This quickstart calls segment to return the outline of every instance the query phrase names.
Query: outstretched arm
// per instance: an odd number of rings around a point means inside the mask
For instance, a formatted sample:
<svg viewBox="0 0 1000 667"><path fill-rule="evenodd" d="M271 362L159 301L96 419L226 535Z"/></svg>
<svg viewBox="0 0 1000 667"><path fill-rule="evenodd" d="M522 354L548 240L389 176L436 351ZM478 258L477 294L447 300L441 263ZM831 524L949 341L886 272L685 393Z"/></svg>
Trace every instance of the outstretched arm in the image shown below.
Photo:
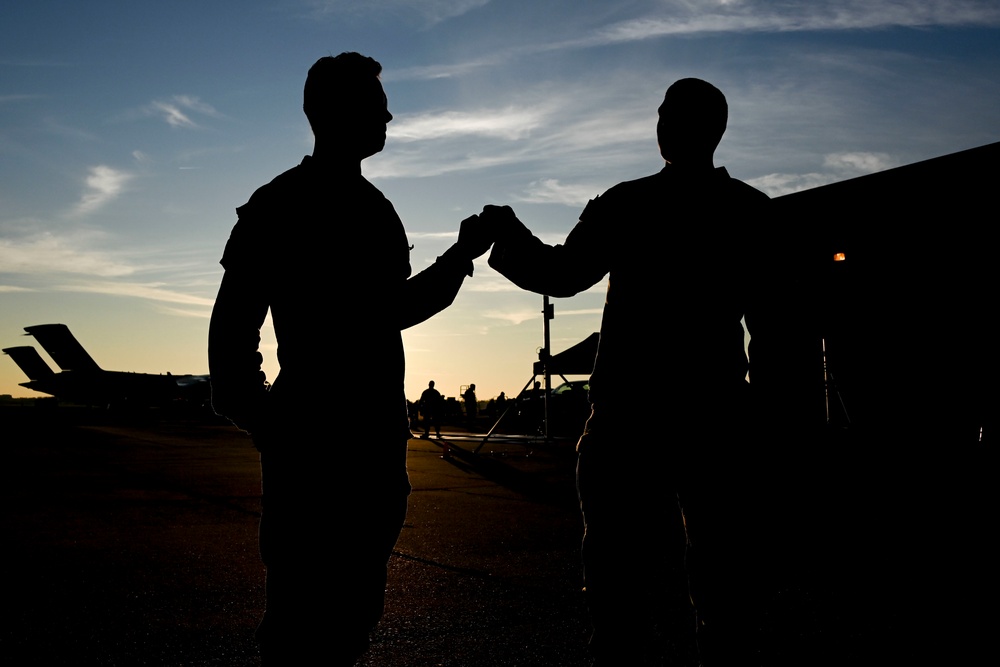
<svg viewBox="0 0 1000 667"><path fill-rule="evenodd" d="M570 234L564 244L552 246L546 244L532 234L516 216L510 207L487 206L481 216L493 227L496 238L489 260L489 265L521 288L541 294L557 297L572 296L596 284L610 269L610 240L592 209L593 201L581 215L580 221Z"/></svg>
<svg viewBox="0 0 1000 667"><path fill-rule="evenodd" d="M402 318L400 328L404 329L422 322L451 305L466 276L473 276L472 260L484 254L493 242L491 229L477 216L472 216L461 221L458 240L432 265L407 281Z"/></svg>

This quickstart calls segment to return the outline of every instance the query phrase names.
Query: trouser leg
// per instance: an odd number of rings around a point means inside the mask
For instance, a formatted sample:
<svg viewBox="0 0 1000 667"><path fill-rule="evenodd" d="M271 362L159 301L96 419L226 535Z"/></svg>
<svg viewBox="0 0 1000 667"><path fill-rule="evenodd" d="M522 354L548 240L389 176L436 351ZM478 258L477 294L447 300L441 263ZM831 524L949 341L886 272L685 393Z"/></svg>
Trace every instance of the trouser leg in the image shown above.
<svg viewBox="0 0 1000 667"><path fill-rule="evenodd" d="M266 612L257 633L264 664L304 664L315 661L346 667L353 664L368 647L369 635L382 615L386 580L386 566L404 521L409 487L404 466L385 470L358 470L350 484L332 484L330 478L336 471L322 462L290 461L266 451L262 456L263 495L260 534L261 557L266 567Z"/></svg>
<svg viewBox="0 0 1000 667"><path fill-rule="evenodd" d="M590 646L598 665L665 665L691 655L693 621L683 569L684 537L676 493L662 469L648 467L649 460L607 451L606 443L597 444L595 435L587 434L578 460L578 487L585 524L583 555L586 595L594 628Z"/></svg>

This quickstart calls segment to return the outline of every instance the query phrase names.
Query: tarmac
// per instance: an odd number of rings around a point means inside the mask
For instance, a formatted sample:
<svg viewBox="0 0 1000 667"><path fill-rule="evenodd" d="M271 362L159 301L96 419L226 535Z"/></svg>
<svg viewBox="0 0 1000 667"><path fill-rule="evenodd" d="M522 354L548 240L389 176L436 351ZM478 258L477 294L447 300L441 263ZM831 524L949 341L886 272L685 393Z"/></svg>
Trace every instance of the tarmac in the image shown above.
<svg viewBox="0 0 1000 667"><path fill-rule="evenodd" d="M144 413L129 415L16 402L0 406L0 441L3 453L0 516L5 561L0 642L1 665L260 665L253 636L264 607L264 571L256 548L261 495L258 456L248 437L217 417ZM785 499L771 509L763 526L796 587L779 589L770 603L772 665L992 664L995 660L1000 551L995 535L1000 492L996 479L1000 454L993 446L919 440L915 425L904 438L834 438L798 447L800 460L781 458L781 470L795 470ZM589 620L583 597L579 548L583 532L574 484L574 441L500 437L483 444L481 436L447 427L445 441L410 439L407 460L412 488L406 522L390 560L385 614L359 667L588 667ZM678 666L695 664L691 647L683 636L672 646ZM624 443L642 466L641 443ZM330 576L351 576L331 560ZM348 471L330 470L331 484ZM319 614L330 601L311 601ZM884 446L916 442L908 449ZM442 459L444 441L453 455Z"/></svg>
<svg viewBox="0 0 1000 667"><path fill-rule="evenodd" d="M253 633L264 607L264 571L257 552L260 488L258 456L248 437L221 420L203 417L161 417L154 413L114 419L101 411L5 407L1 412L5 458L0 525L5 536L6 575L0 645L0 664L12 665L259 665ZM574 488L574 442L522 438L490 440L474 455L481 438L444 429L453 455L442 459L442 441L413 439L408 444L408 465L412 488L406 522L390 561L385 615L359 667L550 667L590 665L586 644L589 631L579 556L582 527Z"/></svg>

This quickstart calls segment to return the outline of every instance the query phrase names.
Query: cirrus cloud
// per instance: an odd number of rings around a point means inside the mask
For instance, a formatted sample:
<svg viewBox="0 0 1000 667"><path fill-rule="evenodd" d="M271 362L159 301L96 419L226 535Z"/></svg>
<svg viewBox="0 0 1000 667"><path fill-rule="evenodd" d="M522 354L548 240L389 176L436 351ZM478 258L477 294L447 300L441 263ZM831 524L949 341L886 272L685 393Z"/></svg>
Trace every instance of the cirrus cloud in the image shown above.
<svg viewBox="0 0 1000 667"><path fill-rule="evenodd" d="M823 171L794 174L790 173L774 173L747 180L748 183L774 197L809 189L852 178L889 169L899 164L888 155L883 153L857 152L828 153L823 159Z"/></svg>
<svg viewBox="0 0 1000 667"><path fill-rule="evenodd" d="M59 274L80 274L107 278L130 275L137 269L132 265L115 257L110 253L89 247L96 245L105 237L101 233L89 231L79 231L67 234L44 232L18 238L0 238L0 265L3 273L44 275Z"/></svg>
<svg viewBox="0 0 1000 667"><path fill-rule="evenodd" d="M145 109L146 115L153 115L161 117L171 127L195 129L201 127L190 117L194 113L217 118L220 114L210 105L201 101L198 97L187 95L176 95L168 100L153 100Z"/></svg>
<svg viewBox="0 0 1000 667"><path fill-rule="evenodd" d="M127 183L133 178L133 174L104 165L97 165L90 168L85 179L86 190L75 208L75 212L81 214L90 213L97 209L102 207L119 196L123 191Z"/></svg>

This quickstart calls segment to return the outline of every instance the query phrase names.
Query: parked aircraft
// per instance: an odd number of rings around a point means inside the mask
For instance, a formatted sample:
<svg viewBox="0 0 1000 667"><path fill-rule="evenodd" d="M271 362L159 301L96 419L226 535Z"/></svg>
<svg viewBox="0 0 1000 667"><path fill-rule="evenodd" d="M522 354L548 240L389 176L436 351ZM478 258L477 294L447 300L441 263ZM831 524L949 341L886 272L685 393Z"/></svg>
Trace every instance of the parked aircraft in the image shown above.
<svg viewBox="0 0 1000 667"><path fill-rule="evenodd" d="M3 349L30 379L21 386L68 401L112 407L168 405L180 401L198 404L207 402L210 396L209 375L163 375L103 370L94 360L64 324L44 324L25 327L26 335L32 335L62 371L57 373L49 366L33 346L17 346Z"/></svg>

